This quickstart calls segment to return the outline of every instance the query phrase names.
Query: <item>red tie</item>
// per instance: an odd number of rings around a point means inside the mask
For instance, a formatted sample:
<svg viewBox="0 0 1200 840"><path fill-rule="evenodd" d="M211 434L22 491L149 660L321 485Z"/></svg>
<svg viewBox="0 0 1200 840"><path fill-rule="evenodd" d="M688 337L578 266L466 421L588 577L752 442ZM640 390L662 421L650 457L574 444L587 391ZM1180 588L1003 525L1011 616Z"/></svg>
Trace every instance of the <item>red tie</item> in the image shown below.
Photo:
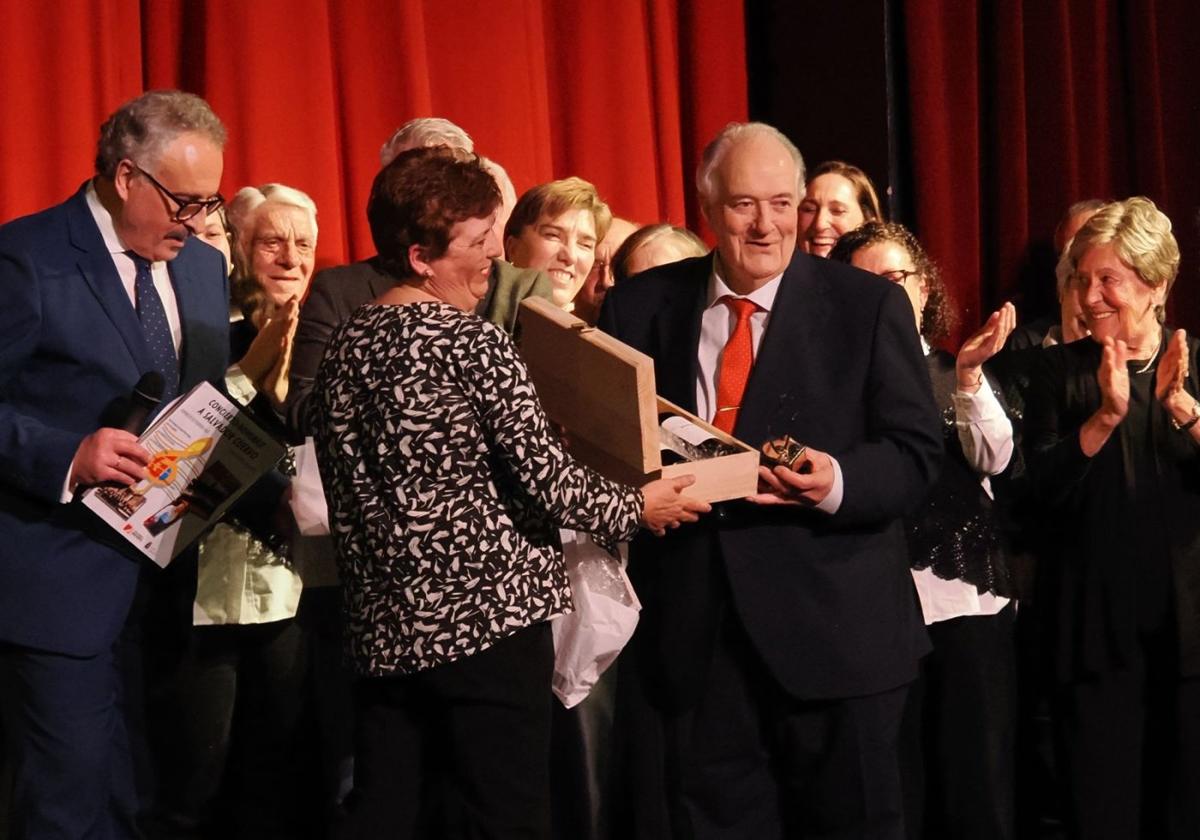
<svg viewBox="0 0 1200 840"><path fill-rule="evenodd" d="M717 376L717 408L712 423L716 428L731 434L737 419L743 394L753 362L753 348L750 321L751 315L760 308L750 299L726 296L721 299L732 311L737 319L736 323L722 353Z"/></svg>

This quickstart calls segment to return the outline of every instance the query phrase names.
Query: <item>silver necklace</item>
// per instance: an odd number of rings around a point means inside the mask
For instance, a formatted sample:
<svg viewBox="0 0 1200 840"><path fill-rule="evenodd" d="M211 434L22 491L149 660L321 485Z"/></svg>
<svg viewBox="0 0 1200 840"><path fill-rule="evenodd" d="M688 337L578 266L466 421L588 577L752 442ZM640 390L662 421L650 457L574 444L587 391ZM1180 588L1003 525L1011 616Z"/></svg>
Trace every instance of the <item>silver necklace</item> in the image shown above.
<svg viewBox="0 0 1200 840"><path fill-rule="evenodd" d="M1135 374L1141 374L1146 373L1154 362L1161 348L1162 340L1161 333L1160 331L1158 342L1154 350L1149 359L1144 366L1135 372Z"/></svg>

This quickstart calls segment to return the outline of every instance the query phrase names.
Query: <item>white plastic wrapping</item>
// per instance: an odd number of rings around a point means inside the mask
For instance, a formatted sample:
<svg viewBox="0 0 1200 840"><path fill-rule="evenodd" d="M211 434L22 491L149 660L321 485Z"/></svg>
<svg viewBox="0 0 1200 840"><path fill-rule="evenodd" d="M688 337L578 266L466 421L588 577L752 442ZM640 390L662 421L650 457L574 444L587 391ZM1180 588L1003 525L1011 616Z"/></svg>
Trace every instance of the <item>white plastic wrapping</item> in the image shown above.
<svg viewBox="0 0 1200 840"><path fill-rule="evenodd" d="M594 543L586 534L564 529L562 536L567 571L575 604L575 612L553 619L552 626L555 648L553 691L566 708L570 708L581 702L630 639L636 627L641 606L624 569L625 544L620 545L622 559L618 560Z"/></svg>

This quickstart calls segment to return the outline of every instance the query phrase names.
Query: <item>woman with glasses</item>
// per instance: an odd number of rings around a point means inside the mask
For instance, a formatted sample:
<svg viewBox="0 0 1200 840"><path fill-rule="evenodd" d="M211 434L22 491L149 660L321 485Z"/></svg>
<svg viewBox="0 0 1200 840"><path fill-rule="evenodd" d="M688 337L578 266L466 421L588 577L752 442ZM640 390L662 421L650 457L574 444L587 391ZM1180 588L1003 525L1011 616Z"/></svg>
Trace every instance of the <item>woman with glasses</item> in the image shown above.
<svg viewBox="0 0 1200 840"><path fill-rule="evenodd" d="M901 225L871 221L841 236L829 257L877 274L902 288L912 304L916 328L925 349L935 399L942 410L946 455L939 480L922 508L905 520L913 577L933 646L909 695L902 732L901 757L909 838L1012 838L1014 830L1013 789L1014 718L1016 701L1013 587L988 477L1008 470L1013 457L1013 427L982 365L1000 349L1015 325L1015 311L1010 303L993 313L981 330L966 341L956 357L930 345L949 336L952 314L942 276L915 237Z"/></svg>
<svg viewBox="0 0 1200 840"><path fill-rule="evenodd" d="M1164 326L1166 300L1179 271L1180 254L1169 219L1147 198L1136 197L1103 206L1079 229L1058 265L1060 285L1076 296L1090 338L1043 350L1032 374L1026 414L1028 461L1035 496L1060 533L1040 593L1054 622L1049 648L1054 659L1056 727L1064 754L1073 836L1091 838L1194 838L1200 835L1200 403L1200 343L1182 331Z"/></svg>

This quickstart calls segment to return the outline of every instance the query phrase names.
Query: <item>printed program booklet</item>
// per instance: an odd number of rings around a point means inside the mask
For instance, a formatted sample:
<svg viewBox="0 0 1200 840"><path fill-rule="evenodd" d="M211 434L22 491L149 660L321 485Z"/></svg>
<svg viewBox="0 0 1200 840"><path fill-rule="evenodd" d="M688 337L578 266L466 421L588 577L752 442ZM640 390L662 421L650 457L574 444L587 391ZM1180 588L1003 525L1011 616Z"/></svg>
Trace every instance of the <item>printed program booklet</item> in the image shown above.
<svg viewBox="0 0 1200 840"><path fill-rule="evenodd" d="M219 520L238 497L285 455L284 446L262 429L241 406L204 381L163 411L138 441L152 454L145 479L130 486L103 486L90 488L82 494L82 502L162 568Z"/></svg>

